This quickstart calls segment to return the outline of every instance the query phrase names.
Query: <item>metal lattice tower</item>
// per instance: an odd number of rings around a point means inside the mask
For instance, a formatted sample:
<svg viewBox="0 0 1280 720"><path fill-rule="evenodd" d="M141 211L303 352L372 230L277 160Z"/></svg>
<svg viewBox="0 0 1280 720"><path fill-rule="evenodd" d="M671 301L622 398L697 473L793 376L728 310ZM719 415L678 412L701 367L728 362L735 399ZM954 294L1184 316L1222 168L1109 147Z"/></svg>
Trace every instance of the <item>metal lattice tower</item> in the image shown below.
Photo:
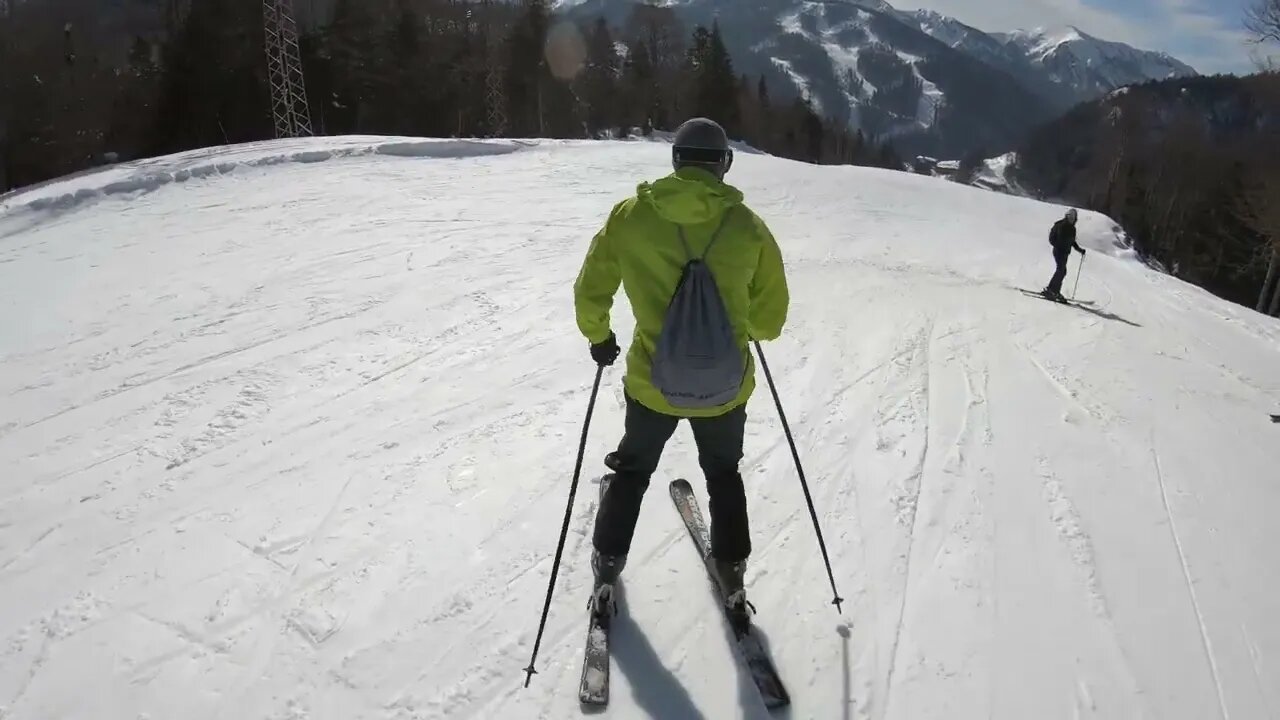
<svg viewBox="0 0 1280 720"><path fill-rule="evenodd" d="M481 4L482 16L479 21L485 26L486 60L485 79L487 122L490 134L496 138L505 135L507 120L504 108L503 77L500 50L502 46L498 29L494 24L491 0L484 0Z"/></svg>
<svg viewBox="0 0 1280 720"><path fill-rule="evenodd" d="M266 48L276 138L304 137L313 135L299 50L297 29L292 10L292 0L263 0Z"/></svg>
<svg viewBox="0 0 1280 720"><path fill-rule="evenodd" d="M486 78L486 101L489 127L492 134L496 137L504 135L506 131L506 118L503 106L502 78L499 65L495 60L491 60L487 69Z"/></svg>

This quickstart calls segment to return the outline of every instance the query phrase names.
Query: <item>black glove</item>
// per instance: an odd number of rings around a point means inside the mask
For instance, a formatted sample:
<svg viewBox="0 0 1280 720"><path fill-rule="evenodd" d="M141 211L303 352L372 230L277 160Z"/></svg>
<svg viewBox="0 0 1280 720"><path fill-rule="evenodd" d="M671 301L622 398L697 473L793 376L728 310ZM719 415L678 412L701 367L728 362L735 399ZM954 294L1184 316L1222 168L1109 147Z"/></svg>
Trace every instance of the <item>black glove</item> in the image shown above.
<svg viewBox="0 0 1280 720"><path fill-rule="evenodd" d="M1082 257L1086 254L1086 250L1083 248L1078 248L1079 251L1082 256Z"/></svg>
<svg viewBox="0 0 1280 720"><path fill-rule="evenodd" d="M620 348L617 342L615 334L611 332L607 339L599 343L591 345L590 352L593 360L601 367L613 365L620 353Z"/></svg>

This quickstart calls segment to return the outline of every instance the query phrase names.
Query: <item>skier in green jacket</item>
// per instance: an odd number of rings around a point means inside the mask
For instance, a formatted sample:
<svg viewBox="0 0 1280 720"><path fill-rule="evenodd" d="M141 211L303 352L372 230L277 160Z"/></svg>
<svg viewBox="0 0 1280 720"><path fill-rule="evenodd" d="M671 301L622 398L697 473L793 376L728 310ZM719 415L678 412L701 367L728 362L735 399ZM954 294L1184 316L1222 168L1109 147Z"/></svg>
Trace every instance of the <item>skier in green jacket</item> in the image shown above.
<svg viewBox="0 0 1280 720"><path fill-rule="evenodd" d="M592 564L596 577L595 610L600 613L611 604L612 586L625 565L642 500L665 445L682 418L690 421L708 488L712 562L731 612L745 618L747 605L743 585L746 561L751 551L745 492L739 466L742 456L747 402L755 387L754 364L748 346L750 340L774 340L780 335L788 313L789 297L780 249L764 222L742 203L743 193L722 181L734 158L724 130L712 120L696 117L678 128L673 145L674 173L654 182L639 185L636 195L618 204L592 242L574 287L578 327L590 344L591 357L601 366L612 365L621 352L610 324L610 310L620 283L629 300L637 323L625 364L626 421L622 441L605 462L615 475L600 503L594 530ZM713 276L746 368L737 397L716 407L675 407L653 383L652 362L668 305L677 289L690 253L700 256Z"/></svg>

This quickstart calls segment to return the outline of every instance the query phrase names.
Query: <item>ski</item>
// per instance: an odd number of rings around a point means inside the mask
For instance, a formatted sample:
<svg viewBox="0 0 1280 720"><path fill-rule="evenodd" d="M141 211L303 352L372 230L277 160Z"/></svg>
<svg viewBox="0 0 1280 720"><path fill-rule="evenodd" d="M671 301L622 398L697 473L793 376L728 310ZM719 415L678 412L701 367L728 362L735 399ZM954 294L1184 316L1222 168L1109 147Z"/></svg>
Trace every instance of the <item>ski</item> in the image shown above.
<svg viewBox="0 0 1280 720"><path fill-rule="evenodd" d="M1077 305L1077 303L1073 301L1064 298L1060 300L1046 295L1042 292L1035 292L1020 288L1019 291L1028 296L1064 305Z"/></svg>
<svg viewBox="0 0 1280 720"><path fill-rule="evenodd" d="M609 645L610 613L597 612L594 606L594 582L592 598L588 601L589 617L589 625L584 650L584 656L579 689L579 700L584 706L601 707L608 705L609 695L609 676L610 666ZM600 494L601 502L613 475L605 475L600 482Z"/></svg>
<svg viewBox="0 0 1280 720"><path fill-rule="evenodd" d="M763 699L765 705L771 710L789 706L790 698L771 658L765 649L759 636L752 626L748 625L743 629L733 629L739 653ZM670 484L670 495L704 564L719 603L724 609L724 598L710 561L710 539L707 526L691 485L685 479L677 479ZM726 620L730 619L726 610Z"/></svg>
<svg viewBox="0 0 1280 720"><path fill-rule="evenodd" d="M588 706L607 706L609 698L609 619L607 615L601 615L592 611L590 615L590 621L584 653L584 658L579 689L579 699L581 704Z"/></svg>

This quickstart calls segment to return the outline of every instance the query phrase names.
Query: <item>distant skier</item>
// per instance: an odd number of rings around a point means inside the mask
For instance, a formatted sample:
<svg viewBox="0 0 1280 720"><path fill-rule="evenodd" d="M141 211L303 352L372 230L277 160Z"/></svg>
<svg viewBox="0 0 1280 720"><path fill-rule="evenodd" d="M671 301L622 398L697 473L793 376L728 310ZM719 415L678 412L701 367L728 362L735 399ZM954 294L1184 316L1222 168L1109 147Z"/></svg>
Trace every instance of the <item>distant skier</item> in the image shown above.
<svg viewBox="0 0 1280 720"><path fill-rule="evenodd" d="M1067 274L1067 264L1072 249L1079 251L1083 257L1086 251L1076 243L1077 234L1076 227L1079 212L1073 208L1068 210L1064 218L1056 222L1053 226L1050 233L1050 240L1056 265L1056 269L1048 285L1042 292L1048 298L1060 301L1064 301L1061 291L1062 284Z"/></svg>
<svg viewBox="0 0 1280 720"><path fill-rule="evenodd" d="M746 562L751 550L745 492L739 466L742 457L747 402L755 387L754 364L748 348L749 340L773 340L780 335L788 313L789 295L780 249L764 222L744 205L742 192L722 181L734 158L724 130L712 120L693 118L676 130L672 154L674 173L654 182L639 184L636 195L618 204L591 243L574 288L577 325L591 344L590 355L600 366L611 366L621 352L610 324L610 311L620 282L629 300L637 324L627 357L625 430L619 445L604 461L615 475L601 500L594 527L592 565L597 582L592 604L596 612L609 612L613 588L626 562L644 494L665 446L681 419L689 419L708 487L712 559L732 616L748 614L743 584Z"/></svg>

